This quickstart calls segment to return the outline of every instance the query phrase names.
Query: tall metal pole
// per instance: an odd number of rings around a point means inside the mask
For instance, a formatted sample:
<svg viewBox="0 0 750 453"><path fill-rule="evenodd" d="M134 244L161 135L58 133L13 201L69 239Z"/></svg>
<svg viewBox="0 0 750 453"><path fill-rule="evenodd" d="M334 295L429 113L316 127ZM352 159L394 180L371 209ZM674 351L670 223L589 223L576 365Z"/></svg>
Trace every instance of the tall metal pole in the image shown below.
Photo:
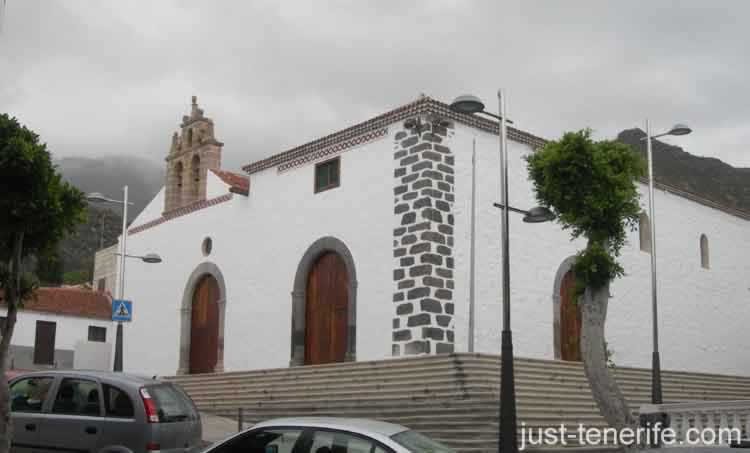
<svg viewBox="0 0 750 453"><path fill-rule="evenodd" d="M125 272L125 268L127 245L127 221L128 199L128 186L123 186L123 218L120 249L119 283L118 288L118 299L124 299ZM113 371L123 371L123 326L121 321L118 321L116 335L115 353Z"/></svg>
<svg viewBox="0 0 750 453"><path fill-rule="evenodd" d="M515 399L512 338L511 332L510 301L510 270L509 247L509 209L501 209L502 274L502 288L503 322L501 353L500 423L499 440L499 453L518 453L517 436L516 403ZM499 142L501 181L501 203L506 207L510 206L508 199L508 171L507 148L507 133L505 103L505 96L501 88L498 92L498 98L500 114L500 138Z"/></svg>
<svg viewBox="0 0 750 453"><path fill-rule="evenodd" d="M474 352L475 334L475 243L476 205L475 201L476 197L476 139L472 139L472 183L471 206L470 267L470 272L469 311L469 325L468 352Z"/></svg>
<svg viewBox="0 0 750 453"><path fill-rule="evenodd" d="M655 212L654 189L652 142L650 123L646 119L646 128L647 154L649 178L649 215L650 219L651 259L651 278L652 300L652 325L653 333L652 372L652 392L651 399L653 404L662 404L662 393L659 350L658 343L658 323L657 300L656 256Z"/></svg>

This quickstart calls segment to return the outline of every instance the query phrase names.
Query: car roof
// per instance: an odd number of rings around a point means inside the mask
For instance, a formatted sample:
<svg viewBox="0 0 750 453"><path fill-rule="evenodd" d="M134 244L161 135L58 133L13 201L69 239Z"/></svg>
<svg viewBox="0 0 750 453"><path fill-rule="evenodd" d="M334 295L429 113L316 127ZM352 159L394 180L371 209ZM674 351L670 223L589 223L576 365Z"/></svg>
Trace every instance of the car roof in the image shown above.
<svg viewBox="0 0 750 453"><path fill-rule="evenodd" d="M153 377L150 377L132 374L117 372L98 371L94 370L40 370L38 371L21 373L13 377L13 379L35 376L53 376L76 377L84 378L88 377L109 383L117 383L126 386L138 386L165 383Z"/></svg>
<svg viewBox="0 0 750 453"><path fill-rule="evenodd" d="M289 417L269 420L259 423L253 427L288 426L313 427L326 428L348 431L363 434L378 434L389 437L395 434L409 430L405 426L377 420L357 418L329 417Z"/></svg>

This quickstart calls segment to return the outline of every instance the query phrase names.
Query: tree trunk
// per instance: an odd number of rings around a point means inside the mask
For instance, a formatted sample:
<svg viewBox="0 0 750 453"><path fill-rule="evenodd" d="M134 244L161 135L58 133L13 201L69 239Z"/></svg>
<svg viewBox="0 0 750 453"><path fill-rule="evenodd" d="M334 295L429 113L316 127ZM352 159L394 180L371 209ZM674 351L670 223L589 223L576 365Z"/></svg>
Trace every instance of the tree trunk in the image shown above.
<svg viewBox="0 0 750 453"><path fill-rule="evenodd" d="M603 287L598 289L586 288L581 305L582 319L581 342L582 356L585 372L594 398L599 408L601 414L609 425L619 431L625 428L637 429L637 424L616 382L608 370L605 348L604 327L606 318L609 293L609 283Z"/></svg>
<svg viewBox="0 0 750 453"><path fill-rule="evenodd" d="M8 281L5 287L5 292L7 307L7 313L6 322L2 329L0 343L0 453L9 453L11 444L13 431L11 415L9 384L5 376L7 367L10 345L17 318L17 312L21 294L20 282L21 278L21 261L23 242L23 233L18 233L14 239L12 252L8 264Z"/></svg>

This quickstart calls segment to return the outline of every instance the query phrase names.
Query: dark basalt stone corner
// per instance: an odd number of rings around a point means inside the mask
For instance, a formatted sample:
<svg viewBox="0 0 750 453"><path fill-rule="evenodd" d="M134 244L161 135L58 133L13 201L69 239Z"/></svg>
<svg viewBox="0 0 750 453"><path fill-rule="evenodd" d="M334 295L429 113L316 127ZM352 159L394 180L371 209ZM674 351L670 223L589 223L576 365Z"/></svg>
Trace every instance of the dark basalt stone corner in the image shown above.
<svg viewBox="0 0 750 453"><path fill-rule="evenodd" d="M404 353L407 355L427 354L430 353L430 345L429 341L412 341L414 342L407 343L404 348Z"/></svg>
<svg viewBox="0 0 750 453"><path fill-rule="evenodd" d="M432 327L423 327L422 330L422 338L435 340L442 341L445 336L443 329Z"/></svg>
<svg viewBox="0 0 750 453"><path fill-rule="evenodd" d="M440 354L445 353L453 353L454 351L454 344L446 343L437 343L436 346L436 353Z"/></svg>
<svg viewBox="0 0 750 453"><path fill-rule="evenodd" d="M410 327L421 326L429 325L431 323L431 319L430 315L425 313L414 315L409 317L407 325Z"/></svg>
<svg viewBox="0 0 750 453"><path fill-rule="evenodd" d="M432 271L432 266L430 265L418 265L411 268L410 267L409 273L410 277L416 277L421 276L430 275Z"/></svg>
<svg viewBox="0 0 750 453"><path fill-rule="evenodd" d="M404 148L408 148L415 145L418 141L418 137L417 136L413 136L406 139L401 142L401 147Z"/></svg>
<svg viewBox="0 0 750 453"><path fill-rule="evenodd" d="M414 310L413 305L412 303L404 303L397 306L396 314L400 315L411 314Z"/></svg>
<svg viewBox="0 0 750 453"><path fill-rule="evenodd" d="M403 329L405 330L400 330L394 331L392 335L393 341L404 341L411 340L412 338L411 331L407 329Z"/></svg>
<svg viewBox="0 0 750 453"><path fill-rule="evenodd" d="M428 169L432 169L433 167L433 163L429 161L422 161L415 164L411 167L412 172L418 172L422 170Z"/></svg>
<svg viewBox="0 0 750 453"><path fill-rule="evenodd" d="M435 292L435 296L439 299L447 300L451 300L452 298L452 291L444 289L439 289Z"/></svg>
<svg viewBox="0 0 750 453"><path fill-rule="evenodd" d="M399 141L404 139L407 137L407 133L404 131L399 131L399 132L395 134L395 140Z"/></svg>
<svg viewBox="0 0 750 453"><path fill-rule="evenodd" d="M397 286L398 290L412 288L415 286L415 282L412 278L408 280L404 280L399 282Z"/></svg>
<svg viewBox="0 0 750 453"><path fill-rule="evenodd" d="M425 276L423 279L423 285L428 286L436 288L444 288L444 281L441 279L435 277L429 276Z"/></svg>
<svg viewBox="0 0 750 453"><path fill-rule="evenodd" d="M448 327L450 323L451 319L451 316L443 315L436 315L436 320L438 325L444 327Z"/></svg>
<svg viewBox="0 0 750 453"><path fill-rule="evenodd" d="M426 287L418 287L420 288L415 288L408 291L407 295L407 299L410 300L419 299L424 297L428 297L430 293L430 289Z"/></svg>
<svg viewBox="0 0 750 453"><path fill-rule="evenodd" d="M442 308L442 304L438 301L430 298L425 298L420 301L420 307L421 311L433 313L441 313L443 312ZM450 318L444 315L440 315L438 317Z"/></svg>
<svg viewBox="0 0 750 453"><path fill-rule="evenodd" d="M404 214L402 218L401 225L405 225L412 224L416 221L416 213L414 212L409 212L405 214Z"/></svg>

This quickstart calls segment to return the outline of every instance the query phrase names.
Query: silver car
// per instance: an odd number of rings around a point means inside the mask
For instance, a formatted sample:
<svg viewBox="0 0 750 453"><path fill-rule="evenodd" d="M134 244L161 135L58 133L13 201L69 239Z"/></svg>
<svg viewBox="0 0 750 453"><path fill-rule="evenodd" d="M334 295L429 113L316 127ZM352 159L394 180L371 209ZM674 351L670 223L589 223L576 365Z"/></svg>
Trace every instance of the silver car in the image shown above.
<svg viewBox="0 0 750 453"><path fill-rule="evenodd" d="M76 371L40 371L16 376L9 382L13 426L12 451L17 453L66 452L146 453L150 452L181 453L200 448L202 441L202 428L200 418L195 406L185 392L173 384L153 379L119 373Z"/></svg>
<svg viewBox="0 0 750 453"><path fill-rule="evenodd" d="M362 419L321 417L303 417L276 419L258 424L247 430L216 444L204 453L455 453L451 449L417 432L400 425L379 421Z"/></svg>

